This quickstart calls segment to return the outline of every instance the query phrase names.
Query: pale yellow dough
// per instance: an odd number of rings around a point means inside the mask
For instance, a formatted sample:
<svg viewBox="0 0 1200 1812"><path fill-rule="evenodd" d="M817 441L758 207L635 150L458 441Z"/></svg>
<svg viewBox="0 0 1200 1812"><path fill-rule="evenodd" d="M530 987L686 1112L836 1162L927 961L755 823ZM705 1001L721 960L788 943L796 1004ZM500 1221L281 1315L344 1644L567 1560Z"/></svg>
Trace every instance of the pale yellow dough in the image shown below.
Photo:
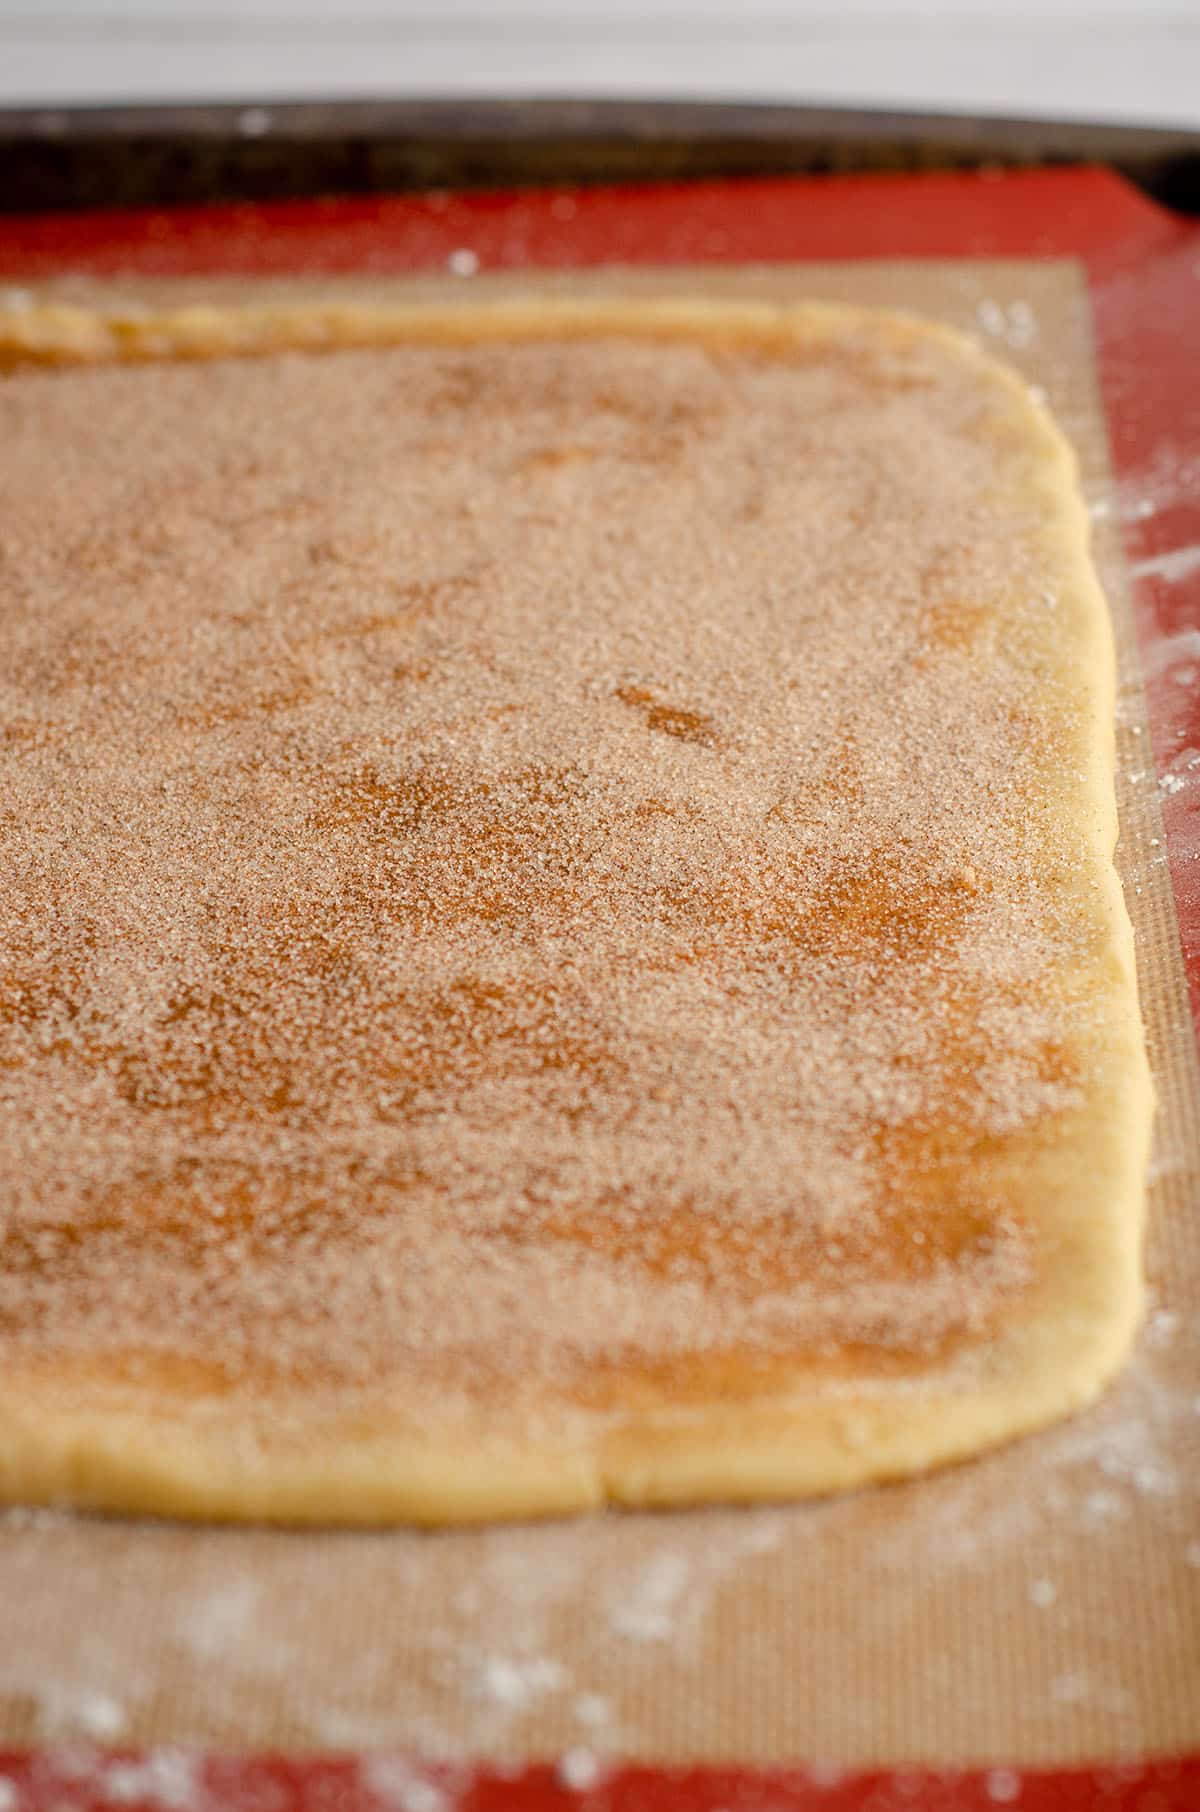
<svg viewBox="0 0 1200 1812"><path fill-rule="evenodd" d="M899 1380L865 1356L835 1377L797 1361L790 1376L740 1400L683 1401L642 1389L570 1424L531 1415L524 1429L501 1414L440 1434L372 1397L359 1416L323 1410L308 1416L300 1387L284 1408L301 1432L273 1441L277 1405L210 1397L180 1413L171 1374L146 1384L79 1362L5 1352L0 1329L0 1498L197 1518L440 1523L577 1511L606 1504L645 1506L800 1497L912 1474L971 1455L1077 1410L1093 1399L1125 1359L1139 1316L1143 1195L1153 1101L1138 1006L1132 932L1114 865L1114 650L1107 609L1089 558L1088 524L1069 443L1019 379L962 337L918 319L809 304L791 308L702 302L568 302L530 297L528 301L448 307L273 304L118 315L53 304L0 316L0 363L14 367L271 355L280 351L618 336L820 350L851 327L889 355L934 345L969 376L1001 446L997 474L1047 526L1045 584L1056 596L1037 655L1046 672L1069 683L1076 703L1066 764L1041 777L1077 857L1051 883L1090 935L1086 984L1101 1033L1090 1047L1082 1101L1050 1137L1014 1156L1039 1255L1036 1274L963 1359L929 1362Z"/></svg>

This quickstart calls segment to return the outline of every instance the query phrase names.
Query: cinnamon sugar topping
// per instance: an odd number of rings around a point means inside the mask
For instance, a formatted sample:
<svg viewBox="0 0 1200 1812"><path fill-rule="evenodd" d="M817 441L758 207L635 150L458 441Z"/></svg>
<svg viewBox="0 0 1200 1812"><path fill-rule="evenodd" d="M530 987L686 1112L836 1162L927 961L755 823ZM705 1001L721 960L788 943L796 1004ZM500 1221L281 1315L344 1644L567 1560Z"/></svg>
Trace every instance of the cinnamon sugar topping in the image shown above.
<svg viewBox="0 0 1200 1812"><path fill-rule="evenodd" d="M979 1333L1035 1272L1038 1252L1014 1185L1021 1153L1052 1134L1079 1099L1088 1011L1056 982L1082 954L1045 878L1076 858L1038 792L1070 705L1030 678L1047 608L1039 523L1005 500L1003 459L970 374L931 343L884 357L850 327L828 357L629 339L403 348L196 365L13 375L0 386L0 581L4 595L0 1012L3 1362L54 1362L109 1381L148 1381L180 1399L301 1384L314 1404L399 1398L415 1418L559 1399L604 1410L631 1388L740 1395L795 1360L836 1375L863 1354L903 1375Z"/></svg>

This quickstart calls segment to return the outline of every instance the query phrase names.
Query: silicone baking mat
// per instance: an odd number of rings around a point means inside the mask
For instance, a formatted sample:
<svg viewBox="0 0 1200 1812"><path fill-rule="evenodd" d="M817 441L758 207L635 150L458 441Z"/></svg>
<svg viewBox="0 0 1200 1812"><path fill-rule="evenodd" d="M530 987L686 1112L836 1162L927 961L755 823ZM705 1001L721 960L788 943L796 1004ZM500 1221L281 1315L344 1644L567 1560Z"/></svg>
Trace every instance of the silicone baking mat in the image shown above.
<svg viewBox="0 0 1200 1812"><path fill-rule="evenodd" d="M0 1742L42 1746L0 1759L0 1806L394 1806L405 1812L480 1812L495 1805L717 1808L929 1806L1200 1807L1200 1766L1168 1759L1200 1748L1200 1239L1195 1046L1175 915L1177 901L1194 1001L1200 998L1200 607L1200 381L1185 352L1200 293L1200 237L1100 171L779 183L330 204L201 214L20 221L0 230L0 267L17 291L43 285L143 297L162 286L219 294L233 284L388 285L415 271L460 294L467 283L831 296L911 307L972 329L1039 383L1078 447L1121 648L1122 849L1162 1107L1153 1183L1149 1313L1137 1357L1116 1389L1089 1416L953 1473L824 1505L682 1516L590 1518L576 1524L440 1535L188 1530L15 1513L0 1524ZM227 1759L250 1751L288 1752L288 1763ZM335 1750L355 1759L299 1760Z"/></svg>

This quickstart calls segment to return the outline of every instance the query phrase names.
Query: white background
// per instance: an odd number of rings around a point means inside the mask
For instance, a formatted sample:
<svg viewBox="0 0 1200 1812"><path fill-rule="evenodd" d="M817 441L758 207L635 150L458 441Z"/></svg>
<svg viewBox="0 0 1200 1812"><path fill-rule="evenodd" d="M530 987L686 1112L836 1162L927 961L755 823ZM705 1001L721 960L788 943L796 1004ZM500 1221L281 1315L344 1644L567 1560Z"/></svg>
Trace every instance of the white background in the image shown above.
<svg viewBox="0 0 1200 1812"><path fill-rule="evenodd" d="M0 103L376 95L609 95L826 101L1100 118L1200 127L1200 0L956 0L566 0L0 0Z"/></svg>

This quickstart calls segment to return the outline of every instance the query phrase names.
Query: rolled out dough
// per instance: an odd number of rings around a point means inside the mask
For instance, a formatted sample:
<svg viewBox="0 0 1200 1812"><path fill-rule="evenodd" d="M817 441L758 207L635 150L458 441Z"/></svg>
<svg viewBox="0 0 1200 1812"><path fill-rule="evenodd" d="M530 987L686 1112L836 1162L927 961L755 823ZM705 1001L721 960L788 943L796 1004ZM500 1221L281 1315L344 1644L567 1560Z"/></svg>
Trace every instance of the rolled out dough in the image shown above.
<svg viewBox="0 0 1200 1812"><path fill-rule="evenodd" d="M1113 646L1068 443L1018 380L960 336L916 319L839 307L553 300L456 307L282 304L118 314L49 305L0 319L0 554L6 624L0 970L0 1497L201 1518L428 1522L826 1492L972 1455L1085 1405L1119 1366L1137 1320L1143 1185L1151 1107L1129 924L1113 864Z"/></svg>

